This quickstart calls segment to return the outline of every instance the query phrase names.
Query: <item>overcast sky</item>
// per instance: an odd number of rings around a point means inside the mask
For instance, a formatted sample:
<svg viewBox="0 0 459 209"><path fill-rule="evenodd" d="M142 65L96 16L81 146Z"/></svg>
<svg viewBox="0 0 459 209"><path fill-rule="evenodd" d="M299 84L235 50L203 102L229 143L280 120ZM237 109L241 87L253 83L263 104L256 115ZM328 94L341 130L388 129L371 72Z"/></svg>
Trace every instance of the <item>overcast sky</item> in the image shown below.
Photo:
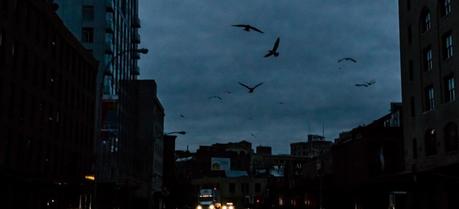
<svg viewBox="0 0 459 209"><path fill-rule="evenodd" d="M150 53L140 59L141 79L156 79L158 86L158 95L165 109L165 132L182 130L187 131L186 135L177 137L177 149L185 149L188 145L192 151L199 146L245 139L252 142L253 146L264 145L273 146L273 153L289 153L289 143L306 140L307 134L322 134L323 123L326 139L333 140L341 132L372 121L388 113L391 102L401 101L397 1L339 0L246 0L233 1L211 0L140 0L140 6L142 47L150 48ZM263 58L264 54L271 48L277 36L281 39L279 48L280 56L276 58ZM251 24L263 30L264 34L243 31L231 24ZM252 85L264 82L253 94L248 94L245 88L238 85L239 81ZM375 79L377 84L369 88L357 88L354 84ZM338 58L353 57L359 62L337 63ZM214 95L222 97L222 101L207 98Z"/></svg>

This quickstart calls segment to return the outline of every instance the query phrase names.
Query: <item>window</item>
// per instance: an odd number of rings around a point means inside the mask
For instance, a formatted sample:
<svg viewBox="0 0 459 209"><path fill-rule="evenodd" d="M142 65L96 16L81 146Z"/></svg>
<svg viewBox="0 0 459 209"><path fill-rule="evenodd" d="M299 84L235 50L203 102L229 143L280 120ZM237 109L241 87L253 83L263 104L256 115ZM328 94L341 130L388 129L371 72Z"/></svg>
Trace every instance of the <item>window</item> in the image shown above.
<svg viewBox="0 0 459 209"><path fill-rule="evenodd" d="M86 43L93 43L94 41L94 29L89 27L86 27L82 28L82 41Z"/></svg>
<svg viewBox="0 0 459 209"><path fill-rule="evenodd" d="M425 110L427 111L431 111L435 109L435 102L434 91L433 86L430 86L425 89L425 99L426 97L425 104Z"/></svg>
<svg viewBox="0 0 459 209"><path fill-rule="evenodd" d="M241 184L241 192L244 194L248 194L249 192L249 184L248 183L245 183Z"/></svg>
<svg viewBox="0 0 459 209"><path fill-rule="evenodd" d="M94 6L90 5L84 5L82 8L82 12L83 20L88 21L93 21L94 19Z"/></svg>
<svg viewBox="0 0 459 209"><path fill-rule="evenodd" d="M447 16L451 14L452 10L451 0L441 0L444 2L440 3L441 5L441 11L440 11L442 16Z"/></svg>
<svg viewBox="0 0 459 209"><path fill-rule="evenodd" d="M256 193L260 193L261 191L261 184L259 183L255 183L255 191Z"/></svg>
<svg viewBox="0 0 459 209"><path fill-rule="evenodd" d="M425 132L425 152L426 156L429 156L434 155L437 153L436 144L436 130L434 129L430 129Z"/></svg>
<svg viewBox="0 0 459 209"><path fill-rule="evenodd" d="M448 102L455 101L456 91L455 87L455 83L454 76L450 76L445 79L445 87L446 85L445 92L445 102Z"/></svg>
<svg viewBox="0 0 459 209"><path fill-rule="evenodd" d="M411 60L409 60L408 66L409 80L412 81L413 81L414 77L413 72L413 61Z"/></svg>
<svg viewBox="0 0 459 209"><path fill-rule="evenodd" d="M423 13L422 18L421 25L422 23L421 28L421 32L426 32L430 30L432 26L431 23L431 15L429 11L427 10L426 9Z"/></svg>
<svg viewBox="0 0 459 209"><path fill-rule="evenodd" d="M407 10L410 10L411 8L411 0L406 0L406 4Z"/></svg>
<svg viewBox="0 0 459 209"><path fill-rule="evenodd" d="M458 148L458 142L459 138L458 133L458 128L457 124L451 122L447 124L444 129L444 135L445 149L447 152L457 150Z"/></svg>
<svg viewBox="0 0 459 209"><path fill-rule="evenodd" d="M433 68L433 63L432 58L433 60L432 50L430 46L424 49L424 70L427 71L431 71Z"/></svg>
<svg viewBox="0 0 459 209"><path fill-rule="evenodd" d="M0 30L0 50L3 45L3 32L4 31Z"/></svg>
<svg viewBox="0 0 459 209"><path fill-rule="evenodd" d="M229 186L229 192L231 193L235 193L235 184L234 183L230 183Z"/></svg>
<svg viewBox="0 0 459 209"><path fill-rule="evenodd" d="M443 37L443 58L446 59L451 58L453 55L453 37L451 32L447 32Z"/></svg>
<svg viewBox="0 0 459 209"><path fill-rule="evenodd" d="M414 97L412 97L410 98L410 102L411 116L414 117L415 115L415 101Z"/></svg>
<svg viewBox="0 0 459 209"><path fill-rule="evenodd" d="M412 148L413 150L412 149L413 153L413 159L417 159L417 151L418 153L417 148L417 139L415 138L413 138Z"/></svg>
<svg viewBox="0 0 459 209"><path fill-rule="evenodd" d="M407 36L408 35L407 39L408 37L408 43L411 44L412 42L412 28L410 24L408 27L407 34L408 32Z"/></svg>

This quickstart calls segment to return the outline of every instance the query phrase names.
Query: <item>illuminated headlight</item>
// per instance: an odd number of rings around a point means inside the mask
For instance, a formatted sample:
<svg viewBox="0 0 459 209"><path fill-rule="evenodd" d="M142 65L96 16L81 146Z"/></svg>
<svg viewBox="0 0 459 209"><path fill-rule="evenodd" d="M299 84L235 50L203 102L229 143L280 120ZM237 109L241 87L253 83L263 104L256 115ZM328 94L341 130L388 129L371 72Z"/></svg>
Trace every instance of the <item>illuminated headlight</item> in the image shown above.
<svg viewBox="0 0 459 209"><path fill-rule="evenodd" d="M234 209L234 206L228 206L228 209Z"/></svg>
<svg viewBox="0 0 459 209"><path fill-rule="evenodd" d="M202 209L202 206L199 205L195 208L198 209Z"/></svg>
<svg viewBox="0 0 459 209"><path fill-rule="evenodd" d="M225 205L221 207L223 208L221 209L227 209L227 206Z"/></svg>
<svg viewBox="0 0 459 209"><path fill-rule="evenodd" d="M215 209L215 207L212 203L210 206L209 204L209 209Z"/></svg>

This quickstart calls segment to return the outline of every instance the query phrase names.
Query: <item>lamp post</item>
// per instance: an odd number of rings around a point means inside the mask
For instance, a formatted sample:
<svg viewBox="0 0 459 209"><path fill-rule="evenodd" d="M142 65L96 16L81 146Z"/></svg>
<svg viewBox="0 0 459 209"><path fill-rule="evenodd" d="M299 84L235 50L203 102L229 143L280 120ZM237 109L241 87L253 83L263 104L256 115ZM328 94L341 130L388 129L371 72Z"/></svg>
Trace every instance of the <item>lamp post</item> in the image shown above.
<svg viewBox="0 0 459 209"><path fill-rule="evenodd" d="M106 121L105 122L102 118L103 110L104 109L102 105L103 105L105 98L105 94L108 93L108 96L111 97L111 90L109 86L108 88L108 92L105 91L106 80L108 82L109 77L111 77L111 81L113 82L113 74L109 69L112 64L120 57L128 53L132 53L132 52L144 54L147 54L149 50L145 48L141 48L139 49L130 49L121 51L116 54L111 58L109 62L106 63L103 69L103 75L102 83L98 84L100 89L99 90L98 94L99 94L100 101L99 112L98 111L99 118L97 122L100 126L99 132L100 132L96 140L96 149L98 149L98 139L99 141L101 137L100 133L101 134L105 128L104 126ZM94 179L94 197L92 201L94 206L92 207L96 208L98 207L97 192L97 179ZM105 152L105 142L103 142L104 146L103 152ZM107 83L107 85L113 85L113 83ZM101 159L96 159L96 161L100 160ZM101 150L97 150L98 153ZM97 161L96 164L98 163Z"/></svg>
<svg viewBox="0 0 459 209"><path fill-rule="evenodd" d="M130 50L132 49L125 50L118 53L114 56L112 58L105 66L104 69L104 73L107 75L112 75L112 74L108 69L113 62L119 57L125 54L130 52L134 52L143 54L147 54L149 51L148 49L144 48L139 48L141 49Z"/></svg>

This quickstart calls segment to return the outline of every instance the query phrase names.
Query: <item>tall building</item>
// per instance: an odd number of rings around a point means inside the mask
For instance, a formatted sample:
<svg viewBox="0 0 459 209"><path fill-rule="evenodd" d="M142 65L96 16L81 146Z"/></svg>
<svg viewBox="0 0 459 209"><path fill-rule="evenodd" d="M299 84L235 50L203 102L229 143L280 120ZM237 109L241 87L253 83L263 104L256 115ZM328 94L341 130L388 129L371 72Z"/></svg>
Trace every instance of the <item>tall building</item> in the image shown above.
<svg viewBox="0 0 459 209"><path fill-rule="evenodd" d="M91 208L91 201L94 196L94 169L94 151L93 147L95 122L94 111L96 96L96 76L98 68L97 62L64 25L55 13L55 6L44 0L0 0L0 157L0 172L1 208L9 209L18 208Z"/></svg>
<svg viewBox="0 0 459 209"><path fill-rule="evenodd" d="M122 81L136 80L139 73L137 62L139 58L139 52L146 53L146 51L137 49L140 42L139 30L140 26L140 20L138 14L138 0L95 0L91 1L75 0L55 0L59 7L57 12L65 24L80 41L83 44L87 51L91 52L100 63L99 72L97 76L97 87L96 116L97 120L96 129L96 133L97 141L95 145L98 153L97 176L98 182L105 183L115 182L120 176L122 172L119 164L121 160L120 145L126 142L121 142L121 138L127 138L127 128L121 127L121 119L123 117L122 104L127 103L120 101L120 94L126 91L121 84Z"/></svg>
<svg viewBox="0 0 459 209"><path fill-rule="evenodd" d="M459 58L456 47L458 27L455 21L459 20L459 6L450 0L428 1L418 1L400 0L400 31L402 92L405 116L403 120L405 145L408 151L406 158L408 168L418 171L426 170L440 166L446 166L459 163L459 139L458 134L459 112L459 104L457 100L458 90L456 86L459 80Z"/></svg>
<svg viewBox="0 0 459 209"><path fill-rule="evenodd" d="M456 1L448 0L422 0L418 1L408 0L399 0L400 42L403 109L404 114L403 125L406 169L413 174L413 181L417 187L413 195L414 200L429 196L429 198L417 202L414 208L423 205L429 205L433 208L459 208L459 202L454 200L458 193L452 187L457 185L457 179L459 175L459 139L458 134L459 112L458 91L457 86L459 79L459 59L457 46L459 27L457 23L459 19L459 5Z"/></svg>
<svg viewBox="0 0 459 209"><path fill-rule="evenodd" d="M121 143L119 148L120 156L120 178L126 183L120 184L127 188L126 193L121 195L127 196L134 195L126 200L131 200L135 199L128 208L147 208L162 209L164 204L162 196L163 192L164 142L163 134L164 126L164 110L162 105L157 96L157 86L155 80L134 80L132 81L122 81L121 84L126 91L121 94L121 101L126 101L127 103L122 103L124 116L121 120L124 134L120 141Z"/></svg>

